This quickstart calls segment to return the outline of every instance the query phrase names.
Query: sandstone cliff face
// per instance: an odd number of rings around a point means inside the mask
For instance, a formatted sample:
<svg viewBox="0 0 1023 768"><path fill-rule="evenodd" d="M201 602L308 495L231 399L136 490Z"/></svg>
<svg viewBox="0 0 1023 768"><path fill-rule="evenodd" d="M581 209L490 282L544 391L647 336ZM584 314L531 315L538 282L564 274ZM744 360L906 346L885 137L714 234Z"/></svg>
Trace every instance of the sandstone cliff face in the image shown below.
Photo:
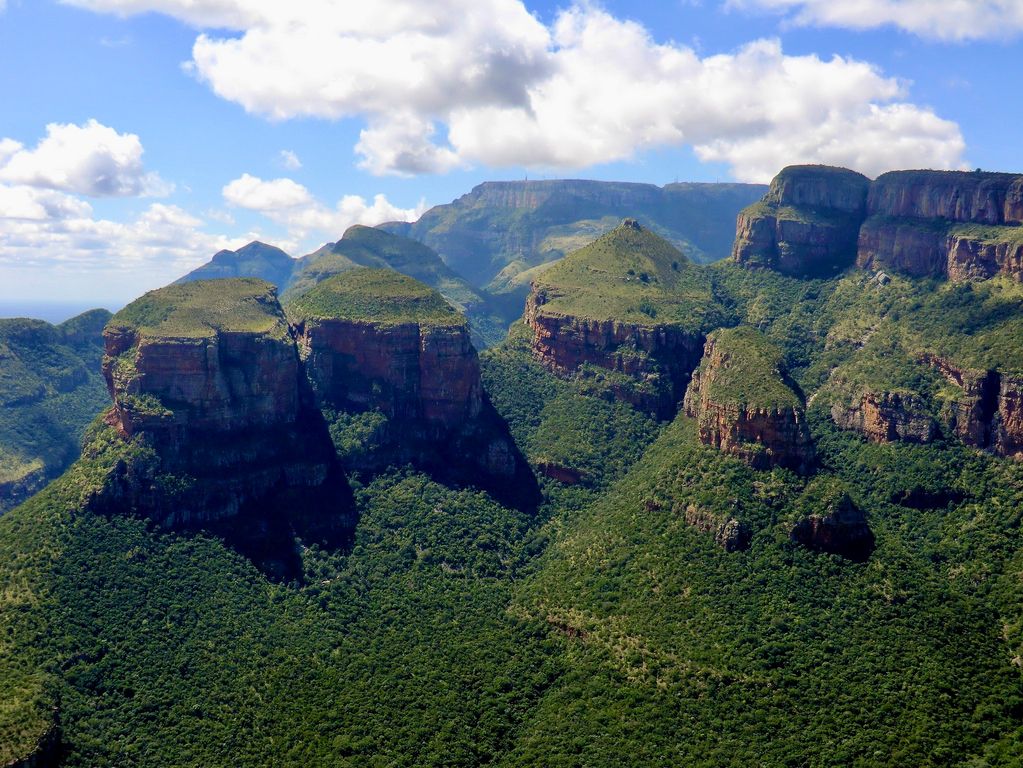
<svg viewBox="0 0 1023 768"><path fill-rule="evenodd" d="M483 399L479 363L466 326L426 327L413 323L392 326L346 320L326 319L301 323L296 327L299 346L315 391L322 401L344 409L378 409L390 418L419 421L438 436L452 430L457 430L481 414Z"/></svg>
<svg viewBox="0 0 1023 768"><path fill-rule="evenodd" d="M960 396L945 407L944 419L948 430L968 445L992 450L997 455L1019 459L1023 457L1023 377L992 371L968 369L938 356L925 355L923 360L961 390Z"/></svg>
<svg viewBox="0 0 1023 768"><path fill-rule="evenodd" d="M953 171L893 171L880 176L871 184L867 202L868 214L917 219L940 219L959 222L971 222L998 225L1023 223L1023 176L999 173L976 173Z"/></svg>
<svg viewBox="0 0 1023 768"><path fill-rule="evenodd" d="M947 277L952 280L987 279L1001 273L1023 281L1023 238L1018 234L1023 212L1023 177L1011 174L921 171L897 171L882 175L871 184L868 200L868 218L860 233L857 262L860 267L893 269L915 276Z"/></svg>
<svg viewBox="0 0 1023 768"><path fill-rule="evenodd" d="M866 210L868 178L852 171L822 166L794 166L785 169L773 180L769 191L762 201L742 211L738 218L732 256L734 261L748 267L768 268L792 276L828 276L851 264L855 259L857 235Z"/></svg>
<svg viewBox="0 0 1023 768"><path fill-rule="evenodd" d="M833 404L831 411L832 419L839 427L859 432L872 442L885 443L898 441L924 443L932 442L938 436L938 425L928 412L924 401L916 395L893 392L867 392L851 402Z"/></svg>
<svg viewBox="0 0 1023 768"><path fill-rule="evenodd" d="M272 288L261 281L228 280L192 283L160 290L139 301L164 302L167 320L154 324L134 319L136 303L115 317L105 332L106 350L102 369L114 405L105 418L125 439L138 439L153 447L159 459L159 468L120 467L103 505L133 509L169 527L214 527L237 518L232 534L247 526L255 539L282 526L270 524L264 515L279 516L289 509L289 519L275 521L293 527L305 538L327 542L345 537L352 526L350 492L337 463L324 423L316 410L301 371L297 350ZM224 302L223 293L234 291L239 303L255 313L251 331L242 328L247 323L231 323L229 310L220 326L212 324L206 308ZM199 331L177 319L195 311L204 319ZM176 478L169 486L162 478Z"/></svg>
<svg viewBox="0 0 1023 768"><path fill-rule="evenodd" d="M757 469L768 469L779 466L806 473L813 467L815 452L803 406L797 394L790 389L783 371L779 368L751 371L748 377L741 367L763 365L763 359L746 355L746 350L736 350L725 340L728 334L759 335L751 329L732 329L711 334L706 343L703 360L694 373L683 404L686 415L697 420L699 438L704 444L738 457ZM751 379L755 376L766 375L772 388L787 393L786 397L777 400L765 392L753 392L739 396L723 394L720 382L730 375L740 379ZM773 366L781 365L778 359L769 362ZM761 396L768 401L757 404Z"/></svg>
<svg viewBox="0 0 1023 768"><path fill-rule="evenodd" d="M533 332L532 350L535 358L548 368L561 373L572 373L585 363L624 374L640 386L612 386L616 398L661 418L673 416L685 390L686 383L699 361L704 340L702 334L693 333L673 325L644 325L608 320L596 320L546 313L542 309L547 299L546 291L535 286L526 303L525 320Z"/></svg>

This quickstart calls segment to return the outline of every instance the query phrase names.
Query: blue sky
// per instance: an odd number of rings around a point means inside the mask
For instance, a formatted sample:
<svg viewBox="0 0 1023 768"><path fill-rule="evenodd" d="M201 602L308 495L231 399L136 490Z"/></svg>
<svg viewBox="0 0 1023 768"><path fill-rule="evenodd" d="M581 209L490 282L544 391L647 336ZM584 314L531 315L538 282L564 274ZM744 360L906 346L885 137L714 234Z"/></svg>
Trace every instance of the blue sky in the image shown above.
<svg viewBox="0 0 1023 768"><path fill-rule="evenodd" d="M0 0L0 301L77 301L115 305L177 277L222 247L236 247L257 236L299 255L340 236L347 225L416 216L425 206L447 202L487 179L583 177L658 183L680 180L764 180L792 162L829 162L874 174L900 167L964 167L1023 171L1023 145L1016 137L1023 107L1014 94L1023 61L1023 0L681 0L560 4L497 0L390 0L385 4L314 0Z"/></svg>

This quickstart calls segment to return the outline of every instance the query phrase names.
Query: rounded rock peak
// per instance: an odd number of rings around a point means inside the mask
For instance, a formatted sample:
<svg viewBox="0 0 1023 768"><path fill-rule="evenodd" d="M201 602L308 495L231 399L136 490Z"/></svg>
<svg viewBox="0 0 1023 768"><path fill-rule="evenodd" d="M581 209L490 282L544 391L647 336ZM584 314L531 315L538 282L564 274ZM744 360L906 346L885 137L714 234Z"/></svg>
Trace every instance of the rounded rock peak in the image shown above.
<svg viewBox="0 0 1023 768"><path fill-rule="evenodd" d="M627 228L631 229L642 232L643 228L637 220L633 218L624 218L621 224L621 228Z"/></svg>

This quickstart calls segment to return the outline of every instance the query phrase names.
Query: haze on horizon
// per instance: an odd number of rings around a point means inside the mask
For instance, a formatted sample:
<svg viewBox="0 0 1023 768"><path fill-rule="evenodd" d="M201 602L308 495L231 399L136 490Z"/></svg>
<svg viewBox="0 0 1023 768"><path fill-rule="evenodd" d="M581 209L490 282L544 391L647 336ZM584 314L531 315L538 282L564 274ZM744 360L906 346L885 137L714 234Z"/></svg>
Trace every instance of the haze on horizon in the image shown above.
<svg viewBox="0 0 1023 768"><path fill-rule="evenodd" d="M0 97L6 106L0 121L0 301L121 303L190 271L217 251L260 239L299 255L338 238L350 224L416 219L428 206L447 202L484 180L570 176L661 183L682 180L766 182L785 164L813 162L843 165L873 176L896 167L1023 169L1023 149L1004 132L1023 117L1023 105L1005 95L1004 69L1022 53L1023 0L836 0L716 0L676 3L578 2L570 5L514 0L439 0L430 4L396 0L383 9L353 2L240 0L0 0Z"/></svg>

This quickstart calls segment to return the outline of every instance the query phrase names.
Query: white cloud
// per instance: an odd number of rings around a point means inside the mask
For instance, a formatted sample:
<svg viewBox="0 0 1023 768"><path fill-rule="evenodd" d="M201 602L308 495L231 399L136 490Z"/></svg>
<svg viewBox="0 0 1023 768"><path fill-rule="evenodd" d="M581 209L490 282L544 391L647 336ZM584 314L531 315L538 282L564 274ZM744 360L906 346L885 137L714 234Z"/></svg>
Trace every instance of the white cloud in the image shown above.
<svg viewBox="0 0 1023 768"><path fill-rule="evenodd" d="M41 293L40 298L57 295L53 291L63 288L79 299L86 296L127 299L171 281L207 260L211 254L222 248L235 248L246 242L246 238L230 238L203 232L202 221L176 206L159 203L152 204L128 221L114 221L95 217L91 205L73 195L54 190L18 185L0 184L0 272L5 286L20 285L25 291L49 289L50 293Z"/></svg>
<svg viewBox="0 0 1023 768"><path fill-rule="evenodd" d="M47 135L32 150L11 139L0 140L0 182L57 190L97 197L169 194L172 188L154 173L146 173L142 162L143 148L139 137L134 134L123 134L94 120L82 125L52 123L47 126Z"/></svg>
<svg viewBox="0 0 1023 768"><path fill-rule="evenodd" d="M279 154L279 162L286 170L298 170L302 168L302 163L296 152L289 150L281 150Z"/></svg>
<svg viewBox="0 0 1023 768"><path fill-rule="evenodd" d="M246 174L223 187L223 196L230 205L258 212L274 222L286 228L292 241L302 241L314 233L336 238L353 224L374 225L393 220L411 221L419 217L426 209L425 201L411 209L404 209L390 203L384 194L377 194L371 203L359 195L346 195L332 208L315 199L307 188L288 178L265 180Z"/></svg>
<svg viewBox="0 0 1023 768"><path fill-rule="evenodd" d="M765 180L784 164L799 162L845 162L873 174L892 167L959 167L965 147L958 126L909 101L908 86L863 62L842 57L786 56L777 41L755 41L733 52L703 57L684 44L658 44L640 24L621 20L589 2L570 6L548 27L531 15L521 0L433 0L427 13L419 0L390 0L385 4L306 0L72 0L76 5L121 13L160 11L207 29L194 43L191 70L219 96L272 119L359 117L367 122L356 148L360 166L378 174L436 173L471 164L573 169L630 158L643 151L668 146L692 146L699 157L728 164L738 179ZM743 0L750 3L784 6L798 0ZM860 0L863 7L893 5L894 0ZM227 36L208 29L227 25L238 33ZM826 7L824 0L799 0L802 6ZM964 0L948 0L940 5L970 5Z"/></svg>
<svg viewBox="0 0 1023 768"><path fill-rule="evenodd" d="M729 5L736 8L756 8L785 14L791 21L803 25L835 26L856 29L867 29L890 25L925 38L952 41L983 39L1003 39L1023 33L1023 0L730 0Z"/></svg>

